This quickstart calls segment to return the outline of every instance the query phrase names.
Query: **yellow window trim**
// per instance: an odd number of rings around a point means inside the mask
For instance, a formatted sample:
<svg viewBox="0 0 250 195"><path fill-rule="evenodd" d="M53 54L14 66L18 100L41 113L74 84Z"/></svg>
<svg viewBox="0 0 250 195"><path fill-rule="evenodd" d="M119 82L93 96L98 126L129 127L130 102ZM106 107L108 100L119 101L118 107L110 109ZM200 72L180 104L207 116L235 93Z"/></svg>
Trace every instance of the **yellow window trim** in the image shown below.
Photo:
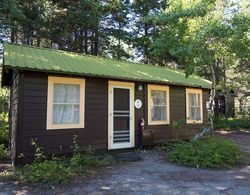
<svg viewBox="0 0 250 195"><path fill-rule="evenodd" d="M85 79L79 78L56 77L51 76L48 77L48 82L47 101L47 130L58 129L67 129L84 128L85 105ZM79 119L79 123L77 124L53 124L53 99L54 87L54 83L71 84L79 84L80 86L80 108L79 112L80 114Z"/></svg>
<svg viewBox="0 0 250 195"><path fill-rule="evenodd" d="M161 125L170 124L170 106L169 101L170 103L169 92L169 86L161 85L148 85L148 125ZM151 109L150 105L151 99L151 92L152 90L156 90L165 91L166 93L166 108L167 106L166 113L166 120L164 121L152 121L151 116Z"/></svg>
<svg viewBox="0 0 250 195"><path fill-rule="evenodd" d="M186 123L189 124L199 124L203 123L203 104L202 89L196 89L190 88L186 88ZM188 119L189 117L189 107L188 94L191 93L200 94L200 112L201 120L192 120Z"/></svg>

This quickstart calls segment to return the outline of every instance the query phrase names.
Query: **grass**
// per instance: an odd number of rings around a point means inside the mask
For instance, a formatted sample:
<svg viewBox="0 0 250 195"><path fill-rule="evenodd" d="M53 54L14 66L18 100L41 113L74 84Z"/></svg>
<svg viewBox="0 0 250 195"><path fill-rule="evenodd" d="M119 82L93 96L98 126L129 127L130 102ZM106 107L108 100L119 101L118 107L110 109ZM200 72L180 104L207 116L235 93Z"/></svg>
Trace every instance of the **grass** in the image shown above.
<svg viewBox="0 0 250 195"><path fill-rule="evenodd" d="M171 149L167 158L169 161L183 165L191 167L202 168L229 168L238 165L243 157L243 153L240 150L238 145L232 141L214 137L206 137L194 142L179 142L170 145Z"/></svg>

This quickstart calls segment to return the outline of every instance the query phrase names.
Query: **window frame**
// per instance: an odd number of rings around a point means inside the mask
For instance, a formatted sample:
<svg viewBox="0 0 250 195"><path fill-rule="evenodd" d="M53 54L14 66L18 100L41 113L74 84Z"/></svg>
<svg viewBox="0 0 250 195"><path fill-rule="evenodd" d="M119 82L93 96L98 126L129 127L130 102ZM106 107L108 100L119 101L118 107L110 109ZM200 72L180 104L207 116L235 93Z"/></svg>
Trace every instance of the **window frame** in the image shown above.
<svg viewBox="0 0 250 195"><path fill-rule="evenodd" d="M170 124L170 105L169 90L169 86L165 85L154 85L148 84L147 90L148 92L147 96L148 98L148 125L165 125ZM165 91L166 93L166 120L162 121L163 120L157 121L152 121L151 114L152 116L151 109L150 103L152 99L151 96L151 91L154 91L152 90Z"/></svg>
<svg viewBox="0 0 250 195"><path fill-rule="evenodd" d="M203 93L203 90L201 89L186 88L186 123L189 124L199 124L203 123L203 95L202 97ZM201 119L199 120L195 120L189 119L189 99L188 95L189 93L198 94L200 95L200 115Z"/></svg>
<svg viewBox="0 0 250 195"><path fill-rule="evenodd" d="M84 128L85 122L85 79L81 78L74 78L62 77L48 76L48 80L47 99L47 127L46 125L47 130L60 129L69 129ZM54 99L53 101L54 93L54 85L55 83L66 84L76 84L80 85L80 96L79 115L79 123L75 124L53 124L53 109Z"/></svg>

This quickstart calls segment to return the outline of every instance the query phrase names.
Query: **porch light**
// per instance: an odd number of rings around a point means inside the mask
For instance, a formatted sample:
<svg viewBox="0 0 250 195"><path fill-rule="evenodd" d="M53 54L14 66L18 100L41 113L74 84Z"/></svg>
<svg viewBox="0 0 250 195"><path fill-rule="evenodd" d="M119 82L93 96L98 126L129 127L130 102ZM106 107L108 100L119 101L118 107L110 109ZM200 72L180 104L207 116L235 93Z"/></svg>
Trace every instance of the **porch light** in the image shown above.
<svg viewBox="0 0 250 195"><path fill-rule="evenodd" d="M143 85L142 84L138 84L137 89L138 91L142 91L143 89Z"/></svg>

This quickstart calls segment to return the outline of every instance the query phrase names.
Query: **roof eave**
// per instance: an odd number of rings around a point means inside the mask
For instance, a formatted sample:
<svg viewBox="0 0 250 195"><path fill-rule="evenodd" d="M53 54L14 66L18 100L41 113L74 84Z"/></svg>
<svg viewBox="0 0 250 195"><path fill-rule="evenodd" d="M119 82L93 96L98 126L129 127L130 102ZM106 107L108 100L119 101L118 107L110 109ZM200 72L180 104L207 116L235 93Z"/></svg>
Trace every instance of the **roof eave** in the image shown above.
<svg viewBox="0 0 250 195"><path fill-rule="evenodd" d="M119 80L135 81L139 82L143 82L159 84L166 84L180 86L192 87L206 89L211 89L211 87L204 86L200 85L190 84L185 84L173 82L156 81L150 80L146 80L133 78L121 77L117 77L106 75L87 74L81 73L70 72L51 70L42 69L44 70L39 69L31 68L24 67L26 68L9 65L3 65L7 68L12 69L16 69L25 71L29 71L42 72L56 74L70 75L83 76L94 77L101 78L105 78Z"/></svg>

